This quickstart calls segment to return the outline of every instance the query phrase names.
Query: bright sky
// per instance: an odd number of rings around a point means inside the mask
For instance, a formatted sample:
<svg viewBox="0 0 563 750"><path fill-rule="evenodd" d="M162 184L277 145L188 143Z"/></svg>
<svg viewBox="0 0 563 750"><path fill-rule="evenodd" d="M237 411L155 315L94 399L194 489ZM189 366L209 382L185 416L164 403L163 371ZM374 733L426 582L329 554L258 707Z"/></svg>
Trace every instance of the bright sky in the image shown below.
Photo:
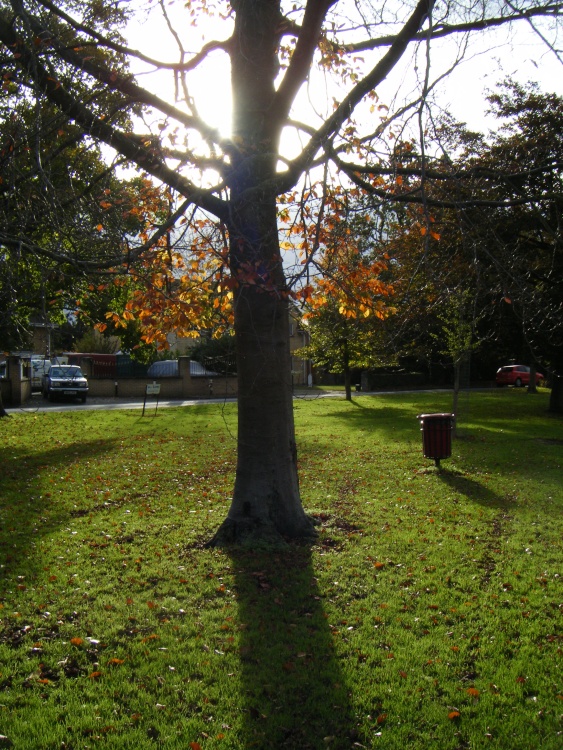
<svg viewBox="0 0 563 750"><path fill-rule="evenodd" d="M500 80L510 76L521 82L537 81L543 90L563 94L562 66L526 23L521 22L511 30L503 28L473 35L464 62L442 82L437 90L437 99L444 108L474 129L484 131L493 126L493 120L486 118L485 89L493 89ZM230 83L226 54L214 52L196 77L192 75L190 93L197 102L199 113L207 122L228 136L230 127ZM129 44L159 59L177 60L177 45L163 22L155 12L144 24L131 24L128 30ZM420 47L418 60L413 59L414 45L399 66L382 85L378 91L381 104L396 105L416 87L416 79L424 76L424 50ZM311 101L321 118L331 111L333 94L338 99L338 93L328 89L323 74L317 72L312 74L310 84L301 91L297 111L305 112ZM183 14L182 21L175 28L189 31L189 40L182 41L194 53L209 39L224 39L228 33L228 24L205 18L195 27L189 27ZM455 46L459 40L433 42L431 58L431 80L448 68L455 56ZM173 99L172 75L165 74L139 76L139 83L158 93L162 98ZM170 6L169 12L185 14L181 6ZM286 144L295 153L297 143L286 140ZM310 121L304 114L302 119Z"/></svg>

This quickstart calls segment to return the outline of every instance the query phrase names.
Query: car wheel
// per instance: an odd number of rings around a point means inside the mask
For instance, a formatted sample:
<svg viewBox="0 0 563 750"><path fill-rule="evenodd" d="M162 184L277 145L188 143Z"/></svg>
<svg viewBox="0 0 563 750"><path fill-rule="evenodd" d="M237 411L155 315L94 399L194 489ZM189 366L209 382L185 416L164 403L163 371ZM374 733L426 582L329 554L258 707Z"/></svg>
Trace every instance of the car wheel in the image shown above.
<svg viewBox="0 0 563 750"><path fill-rule="evenodd" d="M521 387L522 385L522 380L519 378L517 378L514 385L516 386L514 387Z"/></svg>

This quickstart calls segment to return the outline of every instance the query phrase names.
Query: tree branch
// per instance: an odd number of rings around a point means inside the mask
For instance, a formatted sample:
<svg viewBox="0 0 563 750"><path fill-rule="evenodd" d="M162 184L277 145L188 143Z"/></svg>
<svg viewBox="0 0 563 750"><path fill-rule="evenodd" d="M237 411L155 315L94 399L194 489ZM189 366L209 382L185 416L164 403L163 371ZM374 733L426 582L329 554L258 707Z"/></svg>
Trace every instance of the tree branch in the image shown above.
<svg viewBox="0 0 563 750"><path fill-rule="evenodd" d="M323 147L337 131L343 123L352 113L363 97L383 81L399 60L427 17L429 11L435 0L419 0L414 11L399 33L395 37L393 44L383 57L366 76L357 83L332 114L310 139L300 156L294 159L289 170L279 178L280 188L279 192L286 192L294 186L302 173L308 168L318 150Z"/></svg>
<svg viewBox="0 0 563 750"><path fill-rule="evenodd" d="M525 10L517 11L510 15L491 18L484 18L469 22L457 24L436 24L429 36L426 32L420 32L413 37L411 41L424 41L428 39L432 40L445 37L453 34L484 30L520 20L529 20L534 17L551 16L556 17L562 14L563 8L563 3L555 2ZM344 45L345 52L354 53L391 46L397 35L387 35L380 37Z"/></svg>
<svg viewBox="0 0 563 750"><path fill-rule="evenodd" d="M88 108L68 93L62 84L51 76L39 62L35 54L30 51L16 35L12 26L5 18L5 14L0 14L0 40L10 49L15 64L29 76L50 101L70 118L80 124L89 134L105 143L153 176L176 190L182 195L223 220L228 214L226 203L214 195L214 189L202 189L167 166L164 161L142 145L137 138L117 130L91 112Z"/></svg>
<svg viewBox="0 0 563 750"><path fill-rule="evenodd" d="M334 4L337 0L308 0L306 7L303 22L298 32L298 40L288 68L278 89L271 108L271 116L281 123L286 119L294 99L301 86L309 74L311 65L321 32L323 22L330 7Z"/></svg>

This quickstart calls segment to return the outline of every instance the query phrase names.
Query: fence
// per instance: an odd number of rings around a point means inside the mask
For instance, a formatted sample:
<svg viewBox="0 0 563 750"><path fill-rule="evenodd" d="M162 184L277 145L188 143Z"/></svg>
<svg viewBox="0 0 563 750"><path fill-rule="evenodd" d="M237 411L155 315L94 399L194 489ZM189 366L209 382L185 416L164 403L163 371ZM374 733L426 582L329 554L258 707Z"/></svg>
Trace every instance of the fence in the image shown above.
<svg viewBox="0 0 563 750"><path fill-rule="evenodd" d="M224 377L217 373L209 371L197 362L191 362L189 357L180 357L176 360L154 363L150 367L133 362L127 356L120 360L118 355L65 354L70 364L79 364L88 380L90 397L144 397L147 385L157 381L160 385L160 399L181 399L237 396L237 378L230 376ZM31 366L29 357L10 356L0 364L0 385L2 400L5 405L16 406L22 405L31 399L32 391ZM112 356L113 360L104 359Z"/></svg>

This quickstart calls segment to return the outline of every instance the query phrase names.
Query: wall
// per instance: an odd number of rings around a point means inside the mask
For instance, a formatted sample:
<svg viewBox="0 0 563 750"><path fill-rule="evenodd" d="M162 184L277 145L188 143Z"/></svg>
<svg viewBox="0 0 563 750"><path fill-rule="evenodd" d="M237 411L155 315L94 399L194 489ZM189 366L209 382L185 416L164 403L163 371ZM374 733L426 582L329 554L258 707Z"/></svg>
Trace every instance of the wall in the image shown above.
<svg viewBox="0 0 563 750"><path fill-rule="evenodd" d="M30 400L31 396L30 358L12 355L7 358L7 378L0 380L0 386L2 389L2 398L5 406L19 406Z"/></svg>
<svg viewBox="0 0 563 750"><path fill-rule="evenodd" d="M82 359L81 368L88 379L90 397L131 397L144 398L146 391L146 385L155 382L161 385L159 399L184 399L214 397L219 398L237 396L237 378L212 377L190 377L190 357L179 357L179 377L148 378L97 378L91 375L91 364L87 358Z"/></svg>

